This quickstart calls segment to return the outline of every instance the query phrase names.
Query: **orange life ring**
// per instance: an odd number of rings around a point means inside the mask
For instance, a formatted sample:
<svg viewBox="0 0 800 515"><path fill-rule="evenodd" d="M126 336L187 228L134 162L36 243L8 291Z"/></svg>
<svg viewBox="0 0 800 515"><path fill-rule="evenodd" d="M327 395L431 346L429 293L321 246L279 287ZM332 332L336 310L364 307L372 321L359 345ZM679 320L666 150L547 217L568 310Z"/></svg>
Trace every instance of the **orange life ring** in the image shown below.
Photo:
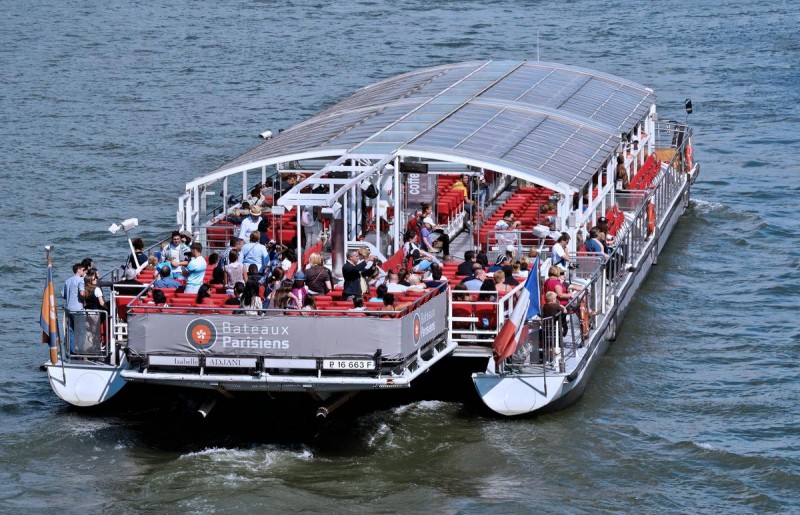
<svg viewBox="0 0 800 515"><path fill-rule="evenodd" d="M579 301L578 308L578 316L580 323L581 336L583 340L588 340L590 333L590 317L586 295Z"/></svg>
<svg viewBox="0 0 800 515"><path fill-rule="evenodd" d="M647 231L648 237L654 233L656 224L656 214L655 205L652 201L648 203L647 212Z"/></svg>
<svg viewBox="0 0 800 515"><path fill-rule="evenodd" d="M686 172L690 171L693 167L693 150L690 137L687 141L685 149L685 160L687 169Z"/></svg>

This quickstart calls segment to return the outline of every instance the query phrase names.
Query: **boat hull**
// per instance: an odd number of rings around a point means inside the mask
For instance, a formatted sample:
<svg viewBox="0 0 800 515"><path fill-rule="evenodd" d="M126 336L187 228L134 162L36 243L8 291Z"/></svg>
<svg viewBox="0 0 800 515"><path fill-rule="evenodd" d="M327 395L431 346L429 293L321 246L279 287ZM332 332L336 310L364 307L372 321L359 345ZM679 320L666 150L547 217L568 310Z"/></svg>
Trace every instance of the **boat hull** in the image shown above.
<svg viewBox="0 0 800 515"><path fill-rule="evenodd" d="M48 378L53 391L63 400L75 406L88 407L100 404L110 399L122 389L126 382L121 373L123 369L128 368L124 356L119 366L113 366L95 363L90 361L80 362L63 363L59 360L55 365L48 362L45 366L47 370Z"/></svg>
<svg viewBox="0 0 800 515"><path fill-rule="evenodd" d="M672 202L670 208L647 243L637 262L633 263L634 269L621 284L614 305L598 321L598 326L577 366L568 374L548 375L543 373L540 364L534 373L519 372L503 374L477 373L472 375L474 385L483 402L494 412L506 416L517 416L563 409L578 400L584 392L598 360L608 349L610 342L614 340L635 295L647 277L659 254L665 247L679 219L685 212L688 203L691 180L687 180Z"/></svg>

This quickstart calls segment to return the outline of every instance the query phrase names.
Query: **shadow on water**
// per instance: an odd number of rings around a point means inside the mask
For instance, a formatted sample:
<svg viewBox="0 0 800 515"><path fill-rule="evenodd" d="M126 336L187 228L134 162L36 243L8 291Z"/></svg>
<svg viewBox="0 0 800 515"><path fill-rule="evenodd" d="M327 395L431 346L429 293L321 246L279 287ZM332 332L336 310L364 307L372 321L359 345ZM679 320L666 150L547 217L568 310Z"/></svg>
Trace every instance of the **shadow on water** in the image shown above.
<svg viewBox="0 0 800 515"><path fill-rule="evenodd" d="M462 360L466 362L439 368L436 374L427 374L416 380L411 389L361 392L326 417L316 415L320 403L305 393L270 393L240 392L229 398L215 392L137 384L129 384L114 398L103 405L89 408L65 407L65 412L74 414L85 420L101 420L111 423L115 432L121 431L141 445L156 450L183 454L216 447L249 447L266 444L311 446L317 451L343 453L359 452L369 428L364 428L364 419L399 410L404 406L422 402L455 403L460 405L454 416L467 419L494 418L493 414L482 404L472 385L470 373L485 366L484 360ZM218 400L205 418L197 411L211 398Z"/></svg>

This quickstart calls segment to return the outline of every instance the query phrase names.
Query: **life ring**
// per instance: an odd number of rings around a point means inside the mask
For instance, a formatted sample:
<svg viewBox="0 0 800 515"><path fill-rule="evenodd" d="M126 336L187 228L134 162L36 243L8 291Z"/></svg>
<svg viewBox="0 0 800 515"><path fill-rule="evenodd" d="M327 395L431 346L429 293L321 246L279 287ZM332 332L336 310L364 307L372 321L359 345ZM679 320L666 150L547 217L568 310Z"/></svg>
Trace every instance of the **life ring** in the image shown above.
<svg viewBox="0 0 800 515"><path fill-rule="evenodd" d="M685 149L685 161L687 169L686 171L689 172L693 167L693 149L691 143L691 139L688 137Z"/></svg>
<svg viewBox="0 0 800 515"><path fill-rule="evenodd" d="M581 336L584 341L589 339L590 333L590 316L586 295L579 301L578 308L578 316L580 324Z"/></svg>
<svg viewBox="0 0 800 515"><path fill-rule="evenodd" d="M649 236L653 234L655 230L656 222L656 214L655 205L652 201L648 203L647 212L647 235Z"/></svg>

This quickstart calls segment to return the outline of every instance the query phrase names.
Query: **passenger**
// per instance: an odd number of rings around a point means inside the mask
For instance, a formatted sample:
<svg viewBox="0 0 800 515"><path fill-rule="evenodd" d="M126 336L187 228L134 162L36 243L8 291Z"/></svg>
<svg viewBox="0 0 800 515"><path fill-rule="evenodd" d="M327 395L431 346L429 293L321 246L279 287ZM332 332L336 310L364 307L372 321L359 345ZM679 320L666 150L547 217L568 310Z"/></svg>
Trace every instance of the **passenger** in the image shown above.
<svg viewBox="0 0 800 515"><path fill-rule="evenodd" d="M162 247L161 258L162 256L162 262L169 263L172 268L172 277L177 278L182 277L182 270L177 263L185 259L190 250L188 246L183 244L181 239L181 235L179 231L173 231L171 235L171 239L169 244Z"/></svg>
<svg viewBox="0 0 800 515"><path fill-rule="evenodd" d="M144 249L145 245L141 238L135 238L131 240L131 244L133 248L133 254L130 255L128 261L128 266L138 269L144 265L148 262L148 256L144 253Z"/></svg>
<svg viewBox="0 0 800 515"><path fill-rule="evenodd" d="M372 267L374 262L374 256L369 255L366 259L359 262L357 250L351 249L347 251L346 258L347 259L342 268L342 273L344 281L343 300L350 300L354 297L362 297L369 291L365 281L362 286L362 272Z"/></svg>
<svg viewBox="0 0 800 515"><path fill-rule="evenodd" d="M154 289L152 292L152 304L159 307L168 307L167 298L165 294L162 290L158 289Z"/></svg>
<svg viewBox="0 0 800 515"><path fill-rule="evenodd" d="M75 345L76 341L74 328L75 321L72 313L80 311L84 309L83 303L85 296L85 281L86 269L84 265L77 263L73 265L73 271L74 275L68 279L65 283L61 293L63 298L66 302L65 307L69 320L69 330L70 352L75 352L76 348ZM84 338L83 331L83 324L79 324L78 337L82 342Z"/></svg>
<svg viewBox="0 0 800 515"><path fill-rule="evenodd" d="M630 188L630 180L628 174L627 168L624 163L625 163L625 157L620 153L617 157L616 174L616 189L626 190Z"/></svg>
<svg viewBox="0 0 800 515"><path fill-rule="evenodd" d="M467 250L464 255L464 261L458 266L457 273L460 276L467 276L472 275L472 267L475 262L476 264L476 253L472 250Z"/></svg>
<svg viewBox="0 0 800 515"><path fill-rule="evenodd" d="M244 240L233 235L230 240L229 245L221 254L217 266L225 269L225 267L231 263L230 258L230 252L235 249L239 253L244 244Z"/></svg>
<svg viewBox="0 0 800 515"><path fill-rule="evenodd" d="M402 303L396 301L394 294L390 293L386 293L383 298L384 305L380 307L380 311L400 311L408 307L410 303L406 302Z"/></svg>
<svg viewBox="0 0 800 515"><path fill-rule="evenodd" d="M604 260L608 258L608 254L604 250L604 246L602 242L598 239L599 233L598 228L592 228L589 232L589 239L585 243L586 252L602 256Z"/></svg>
<svg viewBox="0 0 800 515"><path fill-rule="evenodd" d="M562 306L566 306L573 297L574 296L564 284L561 278L563 271L560 267L554 265L549 268L548 277L544 284L544 292L554 292L557 296L558 301Z"/></svg>
<svg viewBox="0 0 800 515"><path fill-rule="evenodd" d="M281 284L277 291L271 292L271 301L269 305L271 309L298 309L302 304L296 295L292 291L293 282L290 280L284 280Z"/></svg>
<svg viewBox="0 0 800 515"><path fill-rule="evenodd" d="M99 352L102 342L101 328L102 326L102 314L95 312L85 314L86 330L85 348L81 350L85 353L92 354ZM83 278L84 286L84 305L83 310L104 311L106 306L101 288L98 285L98 277L93 273L87 275Z"/></svg>
<svg viewBox="0 0 800 515"><path fill-rule="evenodd" d="M199 288L196 295L195 304L200 305L213 305L213 301L210 294L211 287L208 283L203 283Z"/></svg>
<svg viewBox="0 0 800 515"><path fill-rule="evenodd" d="M604 216L598 217L597 224L598 231L608 235L609 229L610 229L608 219Z"/></svg>
<svg viewBox="0 0 800 515"><path fill-rule="evenodd" d="M415 274L412 274L408 276L409 285L406 289L406 291L419 292L423 292L427 290L427 286L422 282L419 276Z"/></svg>
<svg viewBox="0 0 800 515"><path fill-rule="evenodd" d="M226 283L225 280L225 273L223 269L219 267L214 267L212 270L212 277L209 283L211 285L219 287L224 287Z"/></svg>
<svg viewBox="0 0 800 515"><path fill-rule="evenodd" d="M260 243L260 232L254 229L249 236L249 243L244 245L241 252L242 264L249 267L252 263L259 267L258 270L263 273L265 270L265 263L269 261L268 249Z"/></svg>
<svg viewBox="0 0 800 515"><path fill-rule="evenodd" d="M506 274L503 270L499 270L494 272L493 279L494 285L495 283L495 288L498 293L498 298L502 297L506 294L513 290L513 286L506 282L507 278Z"/></svg>
<svg viewBox="0 0 800 515"><path fill-rule="evenodd" d="M207 260L207 264L208 268L216 268L218 265L220 259L220 255L216 252L211 252L208 256Z"/></svg>
<svg viewBox="0 0 800 515"><path fill-rule="evenodd" d="M224 269L224 282L227 294L229 295L233 294L234 287L237 282L246 282L248 279L248 274L243 265L239 260L239 253L233 248L228 255L228 259L230 262Z"/></svg>
<svg viewBox="0 0 800 515"><path fill-rule="evenodd" d="M480 264L481 264L484 269L488 269L489 267L488 255L487 255L486 251L481 249L482 250L479 250L476 256L476 262Z"/></svg>
<svg viewBox="0 0 800 515"><path fill-rule="evenodd" d="M388 292L388 287L386 284L382 284L378 286L377 285L375 297L370 298L368 302L383 302L383 298Z"/></svg>
<svg viewBox="0 0 800 515"><path fill-rule="evenodd" d="M393 270L390 270L386 277L386 282L383 284L386 286L389 293L405 293L407 286L400 284L400 279L398 273Z"/></svg>
<svg viewBox="0 0 800 515"><path fill-rule="evenodd" d="M509 286L513 288L518 285L519 285L519 281L514 277L513 272L512 265L504 265L501 270L504 274L504 284Z"/></svg>
<svg viewBox="0 0 800 515"><path fill-rule="evenodd" d="M362 312L366 310L366 309L364 305L364 302L362 297L354 297L353 300L353 307L347 311Z"/></svg>
<svg viewBox="0 0 800 515"><path fill-rule="evenodd" d="M410 274L407 269L400 269L397 273L398 283L402 286L406 287L406 288L410 286L410 284L408 280L408 278Z"/></svg>
<svg viewBox="0 0 800 515"><path fill-rule="evenodd" d="M158 269L159 260L157 256L153 255L152 255L148 257L147 264L144 268L144 270L154 271Z"/></svg>
<svg viewBox="0 0 800 515"><path fill-rule="evenodd" d="M419 239L417 233L413 231L407 231L404 235L404 243L403 247L404 253L404 259L411 260L414 271L424 271L434 262L439 263L437 259L431 254L421 249L418 244Z"/></svg>
<svg viewBox="0 0 800 515"><path fill-rule="evenodd" d="M481 292L478 298L479 301L490 302L495 302L497 299L497 286L493 280L488 279L483 281L480 287L479 291Z"/></svg>
<svg viewBox="0 0 800 515"><path fill-rule="evenodd" d="M285 271L283 268L279 267L273 270L269 277L263 281L267 284L265 289L268 294L278 290L282 283L285 276Z"/></svg>
<svg viewBox="0 0 800 515"><path fill-rule="evenodd" d="M482 285L486 278L486 272L483 268L475 269L472 276L466 278L462 283L466 286L468 290L473 291L480 291Z"/></svg>
<svg viewBox="0 0 800 515"><path fill-rule="evenodd" d="M193 236L193 234L189 231L185 230L180 232L181 242L185 245L190 247L192 242Z"/></svg>
<svg viewBox="0 0 800 515"><path fill-rule="evenodd" d="M298 300L297 307L302 306L304 298L309 294L309 290L305 283L307 278L305 274L301 271L297 271L293 276L292 292Z"/></svg>
<svg viewBox="0 0 800 515"><path fill-rule="evenodd" d="M469 291L466 286L467 285L462 284L458 284L453 288L452 297L454 301L471 301L471 297Z"/></svg>
<svg viewBox="0 0 800 515"><path fill-rule="evenodd" d="M261 235L259 242L263 245L267 246L271 239L269 235L270 223L269 218L266 217L262 217L257 229Z"/></svg>
<svg viewBox="0 0 800 515"><path fill-rule="evenodd" d="M526 256L520 260L520 276L525 279L532 273L531 259Z"/></svg>
<svg viewBox="0 0 800 515"><path fill-rule="evenodd" d="M227 305L239 306L241 303L241 298L245 288L245 282L237 282L234 286L233 291L233 295L227 299L224 304Z"/></svg>
<svg viewBox="0 0 800 515"><path fill-rule="evenodd" d="M137 274L135 269L129 267L124 270L124 279L120 281L115 281L112 286L114 291L124 295L137 295L144 290L143 285L136 277Z"/></svg>
<svg viewBox="0 0 800 515"><path fill-rule="evenodd" d="M437 266L432 266L430 269L430 278L423 283L429 288L433 288L434 289L448 282L448 278L443 278L443 272L441 268Z"/></svg>
<svg viewBox="0 0 800 515"><path fill-rule="evenodd" d="M98 285L99 278L94 271L90 271L84 278L84 308L88 310L107 310L106 302L105 302L102 290Z"/></svg>
<svg viewBox="0 0 800 515"><path fill-rule="evenodd" d="M567 269L570 263L570 259L568 249L567 251L570 238L566 232L562 232L555 244L552 247L551 263L560 267L563 269Z"/></svg>
<svg viewBox="0 0 800 515"><path fill-rule="evenodd" d="M554 356L554 350L558 343L557 333L555 331L556 327L555 322L557 316L560 319L562 334L565 335L568 329L567 324L566 309L559 303L556 292L549 292L545 293L545 303L542 307L541 317L543 320L543 330L541 335L543 346L547 353L545 357L545 361L551 361Z"/></svg>
<svg viewBox="0 0 800 515"><path fill-rule="evenodd" d="M262 300L259 296L259 284L255 281L251 279L246 284L243 291L240 304L241 310L237 311L238 314L253 315L257 315L264 314L260 311L263 306Z"/></svg>
<svg viewBox="0 0 800 515"><path fill-rule="evenodd" d="M502 269L505 266L510 266L512 259L507 253L505 254L498 255L494 265L489 268L488 271L490 274Z"/></svg>
<svg viewBox="0 0 800 515"><path fill-rule="evenodd" d="M247 270L248 280L252 279L260 284L264 284L266 281L264 275L259 272L259 268L257 264L253 264L246 266Z"/></svg>
<svg viewBox="0 0 800 515"><path fill-rule="evenodd" d="M503 218L499 220L495 225L495 231L498 231L495 236L498 245L502 247L510 245L515 247L517 243L517 232L522 222L515 220L515 214L513 210L505 210L503 214Z"/></svg>
<svg viewBox="0 0 800 515"><path fill-rule="evenodd" d="M443 260L448 261L452 260L450 253L450 237L445 231L444 227L433 222L432 215L433 210L431 204L427 203L422 203L422 214L421 212L423 226L427 224L431 233L431 237L436 236L435 241L441 242L441 248L443 255Z"/></svg>
<svg viewBox="0 0 800 515"><path fill-rule="evenodd" d="M262 218L261 208L257 206L252 206L249 211L249 217L243 220L241 223L238 237L246 241L251 240L250 237L253 232L258 230L259 224Z"/></svg>
<svg viewBox="0 0 800 515"><path fill-rule="evenodd" d="M464 204L464 208L468 216L464 219L464 229L468 231L470 230L469 225L475 213L475 203L471 198L469 190L469 176L463 173L458 180L451 187L451 191L459 192L463 196Z"/></svg>
<svg viewBox="0 0 800 515"><path fill-rule="evenodd" d="M159 288L177 288L183 286L180 282L172 278L172 273L171 268L169 264L162 264L158 270L159 277L153 284L154 287Z"/></svg>
<svg viewBox="0 0 800 515"><path fill-rule="evenodd" d="M323 257L318 253L312 253L309 257L309 262L305 272L307 278L306 283L310 294L314 295L321 294L326 294L332 290L332 282L330 270L323 265Z"/></svg>
<svg viewBox="0 0 800 515"><path fill-rule="evenodd" d="M190 247L190 253L191 259L186 261L180 262L180 266L187 266L183 273L186 277L186 293L196 293L199 289L203 282L207 264L202 255L202 245L199 243L193 243Z"/></svg>
<svg viewBox="0 0 800 515"><path fill-rule="evenodd" d="M316 311L317 309L316 301L313 295L308 295L304 297L302 306L301 311Z"/></svg>

